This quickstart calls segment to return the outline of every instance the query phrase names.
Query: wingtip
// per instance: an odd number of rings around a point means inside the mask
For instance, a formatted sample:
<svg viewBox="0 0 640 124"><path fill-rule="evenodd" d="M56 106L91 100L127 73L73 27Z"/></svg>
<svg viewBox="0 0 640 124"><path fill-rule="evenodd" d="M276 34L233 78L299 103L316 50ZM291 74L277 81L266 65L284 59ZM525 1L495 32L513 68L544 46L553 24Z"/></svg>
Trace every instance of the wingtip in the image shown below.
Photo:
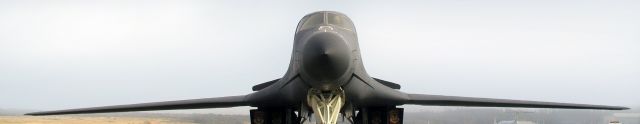
<svg viewBox="0 0 640 124"><path fill-rule="evenodd" d="M26 113L23 115L32 116L40 116L47 115L51 115L51 113L45 112L32 112L30 113Z"/></svg>
<svg viewBox="0 0 640 124"><path fill-rule="evenodd" d="M36 116L41 115L36 112L32 113L27 113L23 115L32 116Z"/></svg>
<svg viewBox="0 0 640 124"><path fill-rule="evenodd" d="M631 109L631 108L620 106L612 106L607 108L609 109L607 110L627 110Z"/></svg>

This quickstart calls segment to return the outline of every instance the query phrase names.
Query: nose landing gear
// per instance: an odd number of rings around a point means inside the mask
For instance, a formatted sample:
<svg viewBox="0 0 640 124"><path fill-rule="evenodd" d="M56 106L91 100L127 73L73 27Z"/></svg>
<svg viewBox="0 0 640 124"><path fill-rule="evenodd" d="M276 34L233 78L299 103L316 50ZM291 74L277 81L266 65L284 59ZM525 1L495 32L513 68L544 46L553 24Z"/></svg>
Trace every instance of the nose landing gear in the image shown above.
<svg viewBox="0 0 640 124"><path fill-rule="evenodd" d="M341 108L345 105L345 96L344 91L340 88L327 92L323 92L319 90L313 88L308 91L307 98L307 103L312 109L316 118L318 124L335 124L337 123Z"/></svg>

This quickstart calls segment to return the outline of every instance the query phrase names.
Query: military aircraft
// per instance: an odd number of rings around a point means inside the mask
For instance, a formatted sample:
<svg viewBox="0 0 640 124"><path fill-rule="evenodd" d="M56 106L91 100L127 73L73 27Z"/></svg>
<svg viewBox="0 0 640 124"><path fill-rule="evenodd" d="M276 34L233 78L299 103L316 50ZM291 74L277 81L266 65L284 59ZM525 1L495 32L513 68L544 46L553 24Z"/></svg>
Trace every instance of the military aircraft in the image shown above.
<svg viewBox="0 0 640 124"><path fill-rule="evenodd" d="M258 108L250 110L251 124L295 124L304 123L312 118L319 124L336 124L340 116L351 123L360 124L402 124L403 109L396 106L403 105L458 106L493 107L559 108L574 109L591 109L620 110L629 109L625 107L581 104L545 102L501 99L479 98L405 93L400 91L401 86L396 83L372 77L365 71L360 53L356 30L350 18L340 12L326 11L318 11L304 16L298 24L295 34L292 54L288 70L283 77L253 86L252 90L256 92L245 95L159 102L85 108L29 113L25 115L48 115L71 114L115 112L162 110L214 108L249 106Z"/></svg>

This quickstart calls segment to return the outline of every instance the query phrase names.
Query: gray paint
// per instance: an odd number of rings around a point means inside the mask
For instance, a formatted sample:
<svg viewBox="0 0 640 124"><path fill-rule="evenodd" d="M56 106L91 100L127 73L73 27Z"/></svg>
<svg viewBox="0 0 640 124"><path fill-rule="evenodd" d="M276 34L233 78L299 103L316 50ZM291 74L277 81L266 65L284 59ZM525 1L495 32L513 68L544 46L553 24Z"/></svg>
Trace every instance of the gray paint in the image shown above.
<svg viewBox="0 0 640 124"><path fill-rule="evenodd" d="M408 104L425 105L458 106L501 107L553 108L623 110L627 107L582 104L560 103L531 101L481 98L415 94L409 94L399 91L399 86L395 86L390 82L372 78L365 70L362 61L355 28L351 20L341 13L328 11L320 11L305 16L299 23L295 34L293 51L289 68L284 77L254 87L256 92L243 96L237 96L175 101L101 107L53 111L29 113L26 115L45 115L91 113L134 111L210 108L230 107L239 106L298 108L303 105L307 90L311 88L326 90L342 87L345 91L348 103L356 108L387 106L394 106ZM314 21L312 17L318 15L334 15L342 17L340 21L347 23L339 26L328 23L330 18L322 18L322 23L308 27L303 24L308 21ZM323 68L331 68L324 72Z"/></svg>

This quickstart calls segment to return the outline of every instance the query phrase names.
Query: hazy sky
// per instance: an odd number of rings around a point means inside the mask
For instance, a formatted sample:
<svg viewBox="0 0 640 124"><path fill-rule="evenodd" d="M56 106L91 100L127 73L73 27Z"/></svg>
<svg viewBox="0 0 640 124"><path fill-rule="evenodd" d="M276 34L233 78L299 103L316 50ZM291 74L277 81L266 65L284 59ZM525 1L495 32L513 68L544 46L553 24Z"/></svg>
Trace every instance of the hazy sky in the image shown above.
<svg viewBox="0 0 640 124"><path fill-rule="evenodd" d="M94 1L78 0L1 0L0 5L0 108L14 108L47 110L223 96L252 93L251 86L283 76L289 63L295 26L304 15L318 10L330 10L345 13L355 22L365 65L370 75L401 84L403 92L464 96L632 106L640 106L640 0L619 1L615 0L525 0L481 1L462 0L378 2L370 1L268 1L222 1L98 0Z"/></svg>

